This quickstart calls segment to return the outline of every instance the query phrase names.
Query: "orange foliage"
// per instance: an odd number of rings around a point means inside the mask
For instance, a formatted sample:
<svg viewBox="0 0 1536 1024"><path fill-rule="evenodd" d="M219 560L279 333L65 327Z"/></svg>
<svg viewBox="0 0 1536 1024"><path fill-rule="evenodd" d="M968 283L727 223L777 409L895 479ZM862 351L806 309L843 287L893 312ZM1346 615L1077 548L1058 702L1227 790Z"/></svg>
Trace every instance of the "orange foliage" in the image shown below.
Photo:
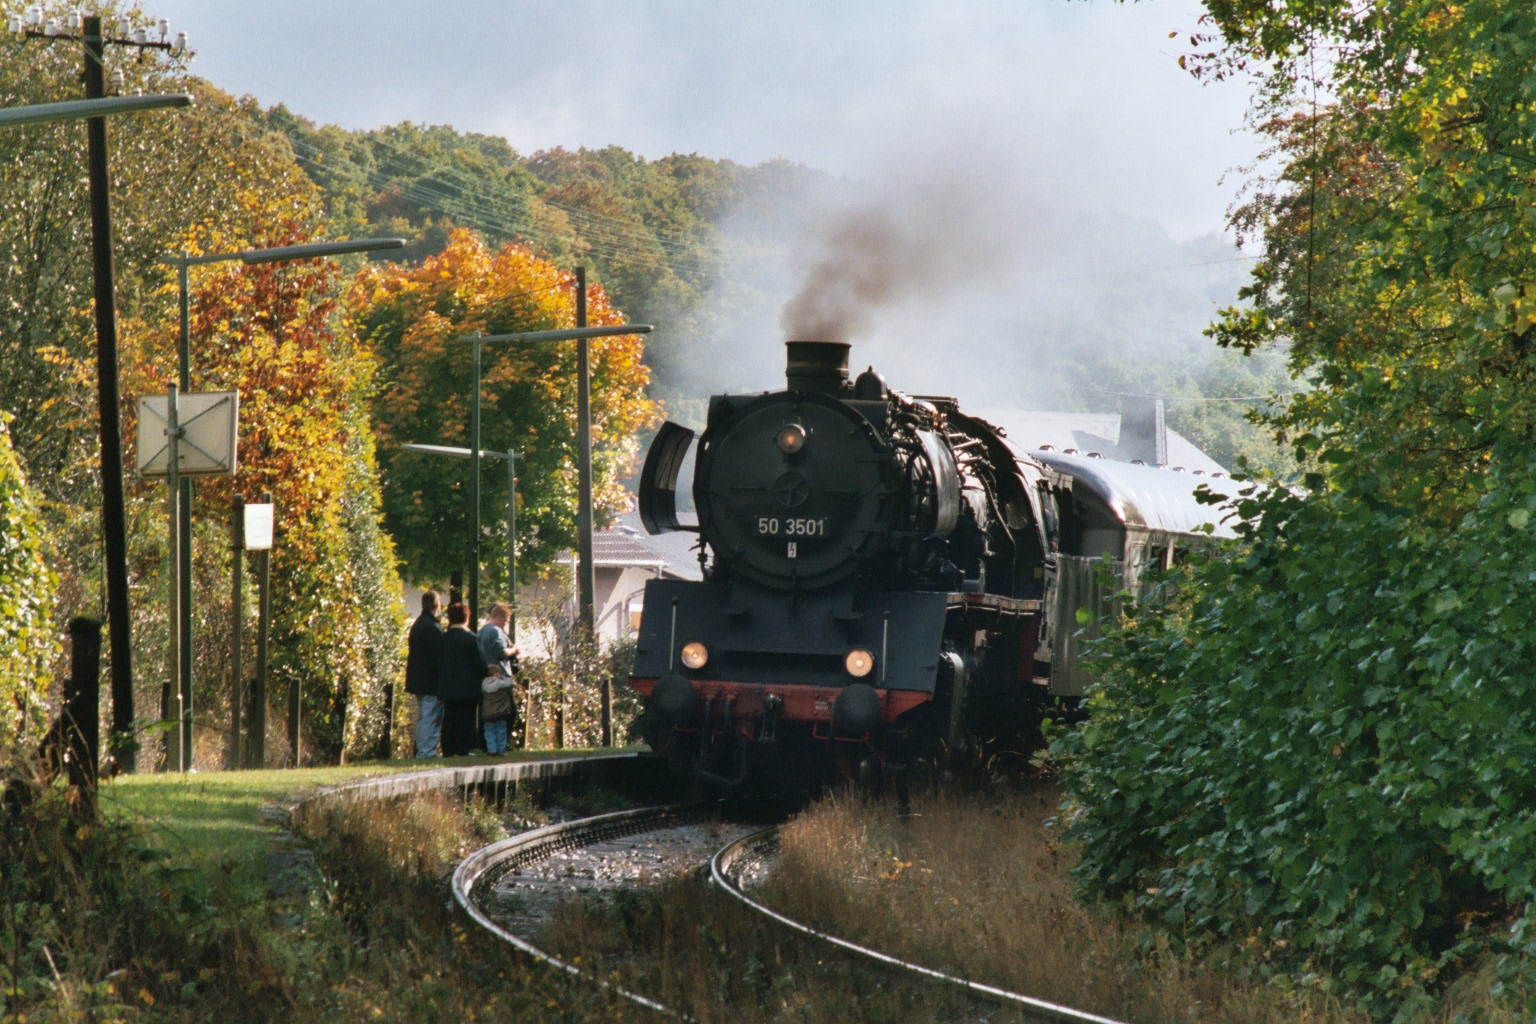
<svg viewBox="0 0 1536 1024"><path fill-rule="evenodd" d="M418 580L439 580L468 563L465 463L390 451L402 442L468 445L472 346L456 339L474 333L497 334L575 326L575 277L516 244L492 253L468 231L459 230L443 253L412 267L369 268L358 277L352 301L361 333L373 343L388 381L373 405L384 468L386 518L404 559ZM495 450L516 449L524 454L519 473L519 544L534 568L573 543L576 496L576 344L495 343L483 349L482 446ZM629 335L591 342L594 485L600 518L621 510L628 501L621 482L632 471L638 432L658 420L657 406L643 395L648 376L641 337ZM504 470L490 463L482 487L482 523L504 538ZM600 285L588 285L588 321L592 326L625 322ZM505 540L482 548L493 566Z"/></svg>

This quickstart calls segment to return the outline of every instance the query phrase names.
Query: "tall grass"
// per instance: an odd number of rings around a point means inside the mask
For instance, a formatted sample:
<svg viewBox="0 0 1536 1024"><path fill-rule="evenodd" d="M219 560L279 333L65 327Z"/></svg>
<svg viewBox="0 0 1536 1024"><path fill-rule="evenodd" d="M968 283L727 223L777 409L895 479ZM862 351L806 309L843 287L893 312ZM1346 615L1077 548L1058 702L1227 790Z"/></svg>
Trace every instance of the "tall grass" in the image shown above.
<svg viewBox="0 0 1536 1024"><path fill-rule="evenodd" d="M5 800L0 805L0 1020L115 1020L133 1016L171 1020L192 1003L229 1003L228 1020L264 1020L280 1003L278 977L264 951L265 918L236 897L228 869L192 885L145 830L119 822L94 820L72 801L70 792L30 774L23 759L12 758L4 784Z"/></svg>
<svg viewBox="0 0 1536 1024"><path fill-rule="evenodd" d="M790 915L881 950L980 981L1138 1024L1322 1024L1364 1024L1361 1012L1271 984L1259 944L1207 948L1197 955L1148 940L1147 934L1124 916L1092 910L1075 901L1068 871L1075 857L1057 842L1048 822L1059 802L1057 791L1043 784L1025 790L974 794L938 793L915 799L911 818L900 820L893 805L843 796L820 803L788 824L781 832L781 860L763 890L764 899ZM1483 998L1455 990L1415 1020L1450 1022L1464 1011L1479 1019L1501 1019L1500 1012Z"/></svg>

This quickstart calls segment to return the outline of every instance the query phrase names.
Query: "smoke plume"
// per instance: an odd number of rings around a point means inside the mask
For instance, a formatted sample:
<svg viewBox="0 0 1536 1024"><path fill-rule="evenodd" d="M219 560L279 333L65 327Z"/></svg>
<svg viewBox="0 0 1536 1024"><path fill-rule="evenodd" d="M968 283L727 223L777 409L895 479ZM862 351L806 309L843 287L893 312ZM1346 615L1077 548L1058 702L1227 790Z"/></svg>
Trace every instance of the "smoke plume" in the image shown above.
<svg viewBox="0 0 1536 1024"><path fill-rule="evenodd" d="M787 338L847 342L873 333L881 311L902 303L940 298L974 284L983 274L995 280L1001 262L1005 271L1018 258L1018 249L1003 226L1011 217L997 216L1000 197L988 182L952 171L878 189L881 198L831 213L811 235L815 256L797 291L786 303L779 318Z"/></svg>

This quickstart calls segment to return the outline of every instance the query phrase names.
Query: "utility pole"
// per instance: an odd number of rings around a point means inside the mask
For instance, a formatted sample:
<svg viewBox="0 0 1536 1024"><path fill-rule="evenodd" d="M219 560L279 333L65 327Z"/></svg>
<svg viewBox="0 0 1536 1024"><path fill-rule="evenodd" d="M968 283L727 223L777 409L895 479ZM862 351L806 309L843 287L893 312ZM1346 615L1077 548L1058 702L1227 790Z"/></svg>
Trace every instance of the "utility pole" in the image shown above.
<svg viewBox="0 0 1536 1024"><path fill-rule="evenodd" d="M115 762L119 771L132 772L136 767L130 613L120 416L119 377L106 127L104 116L87 119L89 193L91 210L95 318L96 322L101 486L113 703L113 745ZM105 97L104 48L100 16L84 18L84 79L88 100Z"/></svg>
<svg viewBox="0 0 1536 1024"><path fill-rule="evenodd" d="M595 584L593 562L593 493L590 388L589 339L583 335L577 337L578 380L577 395L578 497L578 580L580 624L586 639L593 640L595 628ZM576 326L579 330L587 327L586 276L584 267L576 267Z"/></svg>

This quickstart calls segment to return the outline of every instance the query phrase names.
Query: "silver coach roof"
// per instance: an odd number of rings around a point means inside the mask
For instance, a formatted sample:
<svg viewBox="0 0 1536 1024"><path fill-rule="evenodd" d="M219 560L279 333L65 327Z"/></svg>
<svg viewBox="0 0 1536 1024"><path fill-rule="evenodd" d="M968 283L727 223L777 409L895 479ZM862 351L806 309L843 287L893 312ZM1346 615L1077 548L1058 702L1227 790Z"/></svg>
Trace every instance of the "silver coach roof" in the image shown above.
<svg viewBox="0 0 1536 1024"><path fill-rule="evenodd" d="M1227 517L1233 514L1226 504L1206 505L1195 500L1195 491L1202 487L1230 498L1235 497L1244 484L1231 478L1172 471L1168 469L1038 450L1028 453L1054 471L1073 478L1075 487L1085 486L1101 499L1121 522L1128 526L1185 534L1193 533L1196 528L1210 523L1215 537L1235 536Z"/></svg>

